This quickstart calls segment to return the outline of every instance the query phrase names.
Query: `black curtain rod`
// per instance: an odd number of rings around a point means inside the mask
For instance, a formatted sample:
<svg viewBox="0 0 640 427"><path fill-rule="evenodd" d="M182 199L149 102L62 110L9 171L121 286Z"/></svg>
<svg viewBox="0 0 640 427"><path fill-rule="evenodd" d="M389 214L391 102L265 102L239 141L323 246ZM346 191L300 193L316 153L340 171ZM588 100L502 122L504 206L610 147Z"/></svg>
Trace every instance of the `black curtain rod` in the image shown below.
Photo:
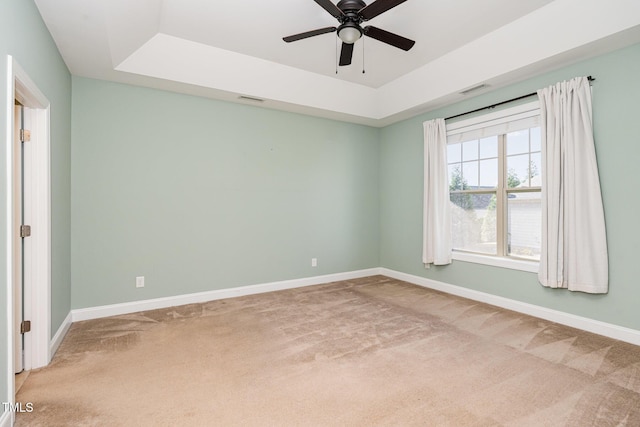
<svg viewBox="0 0 640 427"><path fill-rule="evenodd" d="M514 98L497 103L470 111L462 113L452 116L445 118L445 120L449 120L484 110L488 109L492 109L501 105L513 102L530 97L538 95L536 92L531 93ZM589 83L596 80L591 76L588 76Z"/></svg>

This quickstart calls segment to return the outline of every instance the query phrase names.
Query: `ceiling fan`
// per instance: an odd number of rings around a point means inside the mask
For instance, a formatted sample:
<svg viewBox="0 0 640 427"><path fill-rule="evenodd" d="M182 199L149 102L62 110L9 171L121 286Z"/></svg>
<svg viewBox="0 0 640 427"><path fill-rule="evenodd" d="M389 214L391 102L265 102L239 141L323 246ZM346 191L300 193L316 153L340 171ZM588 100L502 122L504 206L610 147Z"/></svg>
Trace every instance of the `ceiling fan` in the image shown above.
<svg viewBox="0 0 640 427"><path fill-rule="evenodd" d="M376 0L368 5L363 0L341 0L335 5L329 0L313 0L338 20L340 24L338 27L326 27L289 36L282 38L286 42L291 42L323 34L337 31L338 37L343 41L338 65L343 66L351 64L353 53L354 43L364 35L398 48L407 51L413 47L414 41L373 26L366 26L362 28L360 24L377 16L406 1L407 0Z"/></svg>

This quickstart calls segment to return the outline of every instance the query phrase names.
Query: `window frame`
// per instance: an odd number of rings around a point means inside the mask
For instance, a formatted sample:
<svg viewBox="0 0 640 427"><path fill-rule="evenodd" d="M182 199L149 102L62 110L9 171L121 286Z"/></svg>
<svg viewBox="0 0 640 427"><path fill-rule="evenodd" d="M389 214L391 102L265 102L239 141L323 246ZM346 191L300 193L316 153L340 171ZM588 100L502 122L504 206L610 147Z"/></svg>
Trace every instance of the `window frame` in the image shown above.
<svg viewBox="0 0 640 427"><path fill-rule="evenodd" d="M538 273L539 261L520 257L508 254L507 206L509 193L542 192L542 187L508 188L507 177L507 169L506 134L523 128L509 130L509 123L525 123L528 128L539 126L540 110L539 104L537 100L501 110L446 124L448 144L464 142L465 138L461 136L459 141L450 141L451 136L460 135L466 132L474 132L478 134L478 138L484 138L497 134L489 131L491 135L482 133L485 129L494 128L502 129L498 136L498 184L495 190L478 190L455 191L460 194L496 193L496 218L497 248L497 255L453 249L452 258L456 260L530 272ZM531 145L527 153L531 153ZM540 174L544 173L541 169Z"/></svg>

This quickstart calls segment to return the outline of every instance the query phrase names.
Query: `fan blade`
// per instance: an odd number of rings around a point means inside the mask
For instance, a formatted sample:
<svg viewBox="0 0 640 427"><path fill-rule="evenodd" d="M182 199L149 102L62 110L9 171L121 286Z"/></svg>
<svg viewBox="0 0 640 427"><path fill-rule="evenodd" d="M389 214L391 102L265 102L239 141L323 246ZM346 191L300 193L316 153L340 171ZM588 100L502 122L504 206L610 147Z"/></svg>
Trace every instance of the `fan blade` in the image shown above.
<svg viewBox="0 0 640 427"><path fill-rule="evenodd" d="M373 26L366 26L363 30L365 35L390 45L406 51L410 50L414 45L415 41L408 39L398 35L378 28Z"/></svg>
<svg viewBox="0 0 640 427"><path fill-rule="evenodd" d="M316 3L322 7L333 16L338 19L346 15L334 4L329 0L314 0Z"/></svg>
<svg viewBox="0 0 640 427"><path fill-rule="evenodd" d="M366 21L371 19L381 14L406 1L407 0L377 0L363 8L358 12L361 17Z"/></svg>
<svg viewBox="0 0 640 427"><path fill-rule="evenodd" d="M350 65L352 61L353 50L354 48L354 44L350 44L344 43L343 42L340 56L339 65L342 66Z"/></svg>
<svg viewBox="0 0 640 427"><path fill-rule="evenodd" d="M298 34L285 37L282 38L286 42L291 42L299 40L306 38L315 36L336 31L337 27L327 27L318 29Z"/></svg>

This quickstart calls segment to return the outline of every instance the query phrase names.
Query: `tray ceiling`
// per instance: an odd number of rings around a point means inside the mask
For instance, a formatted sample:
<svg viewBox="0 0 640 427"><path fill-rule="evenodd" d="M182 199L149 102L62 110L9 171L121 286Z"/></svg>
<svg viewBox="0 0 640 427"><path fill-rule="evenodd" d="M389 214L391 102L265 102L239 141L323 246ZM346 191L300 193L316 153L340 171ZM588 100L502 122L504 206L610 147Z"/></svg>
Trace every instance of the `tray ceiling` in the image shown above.
<svg viewBox="0 0 640 427"><path fill-rule="evenodd" d="M640 3L635 0L616 0L589 3L573 0L446 0L408 0L367 23L417 41L408 53L367 37L356 42L352 65L336 70L337 36L332 33L290 43L283 42L282 36L334 25L338 22L314 1L264 0L225 1L213 0L121 0L99 1L73 0L35 0L39 10L72 74L87 77L140 85L208 97L380 126L462 99L460 92L480 84L488 84L488 90L518 81L549 69L640 41ZM238 96L262 99L259 103Z"/></svg>

